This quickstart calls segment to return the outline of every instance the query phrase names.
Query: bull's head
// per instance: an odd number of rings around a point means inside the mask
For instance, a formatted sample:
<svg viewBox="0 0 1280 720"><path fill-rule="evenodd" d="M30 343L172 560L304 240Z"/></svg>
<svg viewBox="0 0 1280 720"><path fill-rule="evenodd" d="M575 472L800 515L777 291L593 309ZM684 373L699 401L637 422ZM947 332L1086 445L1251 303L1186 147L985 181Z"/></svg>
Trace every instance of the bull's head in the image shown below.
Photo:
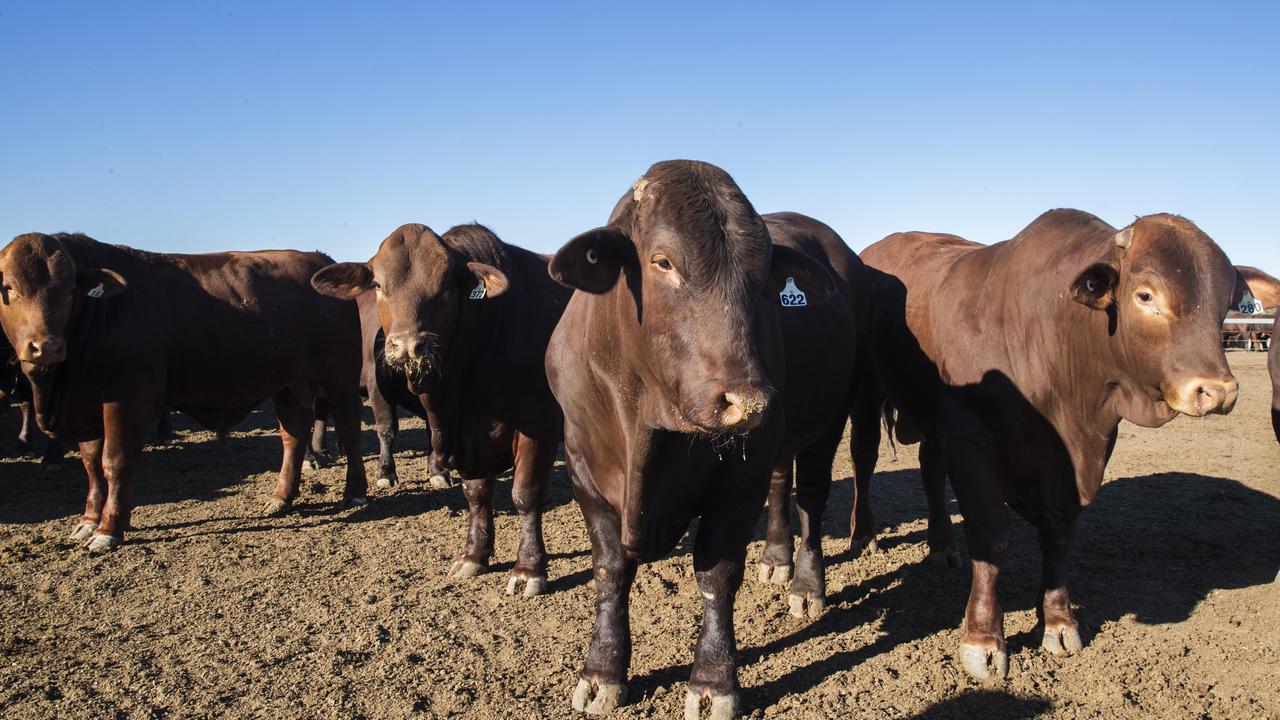
<svg viewBox="0 0 1280 720"><path fill-rule="evenodd" d="M17 357L27 370L39 366L52 366L65 360L67 352L66 331L75 305L81 297L91 302L111 297L125 291L126 280L110 269L78 266L60 237L31 232L17 237L0 252L0 324L11 342Z"/></svg>
<svg viewBox="0 0 1280 720"><path fill-rule="evenodd" d="M1071 291L1076 302L1109 315L1112 350L1120 373L1116 406L1121 416L1137 424L1152 427L1161 425L1180 413L1195 416L1231 412L1238 396L1238 385L1229 368L1221 346L1221 324L1233 299L1238 296L1236 271L1217 244L1189 220L1171 215L1146 216L1115 234L1102 260L1091 265L1076 278Z"/></svg>
<svg viewBox="0 0 1280 720"><path fill-rule="evenodd" d="M624 335L633 341L627 351L650 390L660 398L660 406L648 420L657 427L679 432L714 433L748 431L762 423L775 392L762 370L757 344L759 304L777 301L789 277L807 294L809 303L825 302L834 290L827 270L797 251L773 245L765 223L729 175L713 165L689 161L671 161L655 164L620 200L607 225L576 236L555 254L548 270L557 281L587 293L610 293L621 276L634 305L633 329Z"/></svg>
<svg viewBox="0 0 1280 720"><path fill-rule="evenodd" d="M312 278L312 286L321 293L342 299L353 299L367 291L374 291L381 325L385 334L385 359L389 365L404 369L414 392L424 392L445 357L457 332L462 303L490 301L507 290L508 280L504 273L491 265L467 260L426 225L406 224L396 230L382 242L376 254L366 263L338 263L321 269ZM478 226L464 226L455 230L489 232Z"/></svg>

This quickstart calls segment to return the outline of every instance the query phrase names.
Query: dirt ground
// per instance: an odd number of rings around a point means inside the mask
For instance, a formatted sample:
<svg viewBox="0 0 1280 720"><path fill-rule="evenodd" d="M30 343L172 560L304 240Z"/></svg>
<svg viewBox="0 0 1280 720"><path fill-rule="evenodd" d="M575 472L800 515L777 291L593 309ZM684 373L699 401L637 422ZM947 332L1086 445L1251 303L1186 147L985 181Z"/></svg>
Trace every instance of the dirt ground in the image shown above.
<svg viewBox="0 0 1280 720"><path fill-rule="evenodd" d="M551 560L549 594L531 600L504 595L517 536L508 483L500 484L495 565L490 573L462 582L443 574L463 538L466 507L460 489L427 489L421 423L406 422L398 455L404 484L360 510L337 511L342 475L338 467L310 472L296 512L278 520L257 513L274 480L280 447L270 415L259 411L225 448L181 418L175 443L148 451L137 484L134 529L121 550L98 558L66 540L83 508L84 473L72 455L59 477L43 478L34 460L11 457L16 414L0 416L0 716L15 718L313 717L318 718L573 717L568 702L589 635L594 599L587 537L562 470L557 468L545 527ZM1044 655L1032 635L1040 563L1033 531L1020 521L1001 586L1012 662L1008 682L981 688L954 665L969 572L924 565L925 506L914 448L885 449L876 490L881 552L856 558L847 551L851 486L847 449L838 456L832 505L825 524L829 609L816 623L788 615L784 589L754 582L760 540L749 551L748 579L735 605L745 716L788 718L1251 718L1280 716L1280 541L1280 451L1268 423L1269 390L1263 353L1232 352L1242 399L1229 417L1180 418L1159 431L1124 425L1100 496L1082 517L1071 588L1088 645L1077 657ZM641 570L631 599L634 646L630 699L612 718L672 717L681 711L699 612L687 548ZM368 472L375 473L376 442L368 426L363 438Z"/></svg>

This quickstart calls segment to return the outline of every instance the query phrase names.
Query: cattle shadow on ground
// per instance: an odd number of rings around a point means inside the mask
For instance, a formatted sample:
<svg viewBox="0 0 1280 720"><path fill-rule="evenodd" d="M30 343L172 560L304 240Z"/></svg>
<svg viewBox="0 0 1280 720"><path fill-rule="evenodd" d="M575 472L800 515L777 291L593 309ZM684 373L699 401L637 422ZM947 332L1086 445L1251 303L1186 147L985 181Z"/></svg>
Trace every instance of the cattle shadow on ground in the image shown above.
<svg viewBox="0 0 1280 720"><path fill-rule="evenodd" d="M277 528L248 507L243 515L204 518L194 521L157 526L147 524L145 506L190 500L208 501L241 491L235 486L251 481L264 502L271 493L281 460L282 446L270 401L251 412L223 444L208 434L197 434L201 426L179 412L170 416L175 437L168 443L150 446L143 457L134 484L135 507L143 509L134 516L142 529L193 530L187 536L236 531L230 528L206 533L193 531L201 525L219 525L229 520L245 520L245 532ZM397 439L397 460L402 464L401 483L393 492L380 492L371 486L371 505L355 513L340 512L335 503L315 498L333 482L341 483L341 473L304 471L300 495L293 512L313 525L328 522L364 522L414 516L443 507L460 513L468 507L459 487L435 491L405 470L406 460L424 458L428 444L427 433L421 428L402 428ZM29 524L76 516L83 512L86 484L84 471L75 452L67 455L57 476L43 476L38 459L18 459L0 464L0 523ZM360 442L367 468L376 461L378 444L369 408L364 406ZM554 469L546 509L572 502L572 495L562 466ZM500 477L495 496L495 513L515 513L510 497L510 472ZM13 417L0 416L0 432L7 432ZM346 462L339 456L334 459L339 464ZM269 473L270 479L257 477Z"/></svg>
<svg viewBox="0 0 1280 720"><path fill-rule="evenodd" d="M975 690L958 695L939 702L912 716L907 720L967 720L971 718L1022 720L1044 715L1052 710L1052 703L1042 698L1025 698L994 690Z"/></svg>
<svg viewBox="0 0 1280 720"><path fill-rule="evenodd" d="M1094 504L1083 513L1071 567L1071 592L1087 645L1103 624L1132 614L1142 624L1183 622L1212 591L1271 584L1280 564L1280 500L1230 479L1187 473L1164 473L1105 482ZM740 668L779 653L792 652L809 640L875 625L880 635L868 645L818 658L779 677L743 690L744 710L764 709L786 695L804 693L830 678L894 648L946 631L955 633L957 643L969 589L969 570L948 570L921 563L903 565L865 581L829 591L828 610L819 620L760 646L739 649ZM1002 605L1006 612L1033 609L1039 601L1040 558L1035 527L1015 517L1012 541L1000 583ZM632 679L633 690L647 697L660 687L687 681L690 665L669 666ZM1037 638L1026 632L1007 637L1012 660L1022 652L1039 652ZM885 519L914 516L885 504ZM949 717L953 710L939 706L931 717ZM963 524L957 526L959 548L965 550ZM978 708L983 699L966 700Z"/></svg>

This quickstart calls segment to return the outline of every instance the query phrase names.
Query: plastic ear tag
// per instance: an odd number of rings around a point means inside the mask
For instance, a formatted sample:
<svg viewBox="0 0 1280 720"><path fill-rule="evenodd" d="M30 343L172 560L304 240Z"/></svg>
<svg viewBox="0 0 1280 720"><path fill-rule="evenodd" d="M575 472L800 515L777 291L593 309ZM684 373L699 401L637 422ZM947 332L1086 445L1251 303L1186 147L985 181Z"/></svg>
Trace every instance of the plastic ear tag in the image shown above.
<svg viewBox="0 0 1280 720"><path fill-rule="evenodd" d="M1238 307L1239 312L1246 314L1262 314L1265 310L1261 302L1257 301L1255 297L1246 289Z"/></svg>
<svg viewBox="0 0 1280 720"><path fill-rule="evenodd" d="M807 307L807 297L805 293L797 288L793 277L788 277L783 289L779 294L782 307Z"/></svg>
<svg viewBox="0 0 1280 720"><path fill-rule="evenodd" d="M483 299L486 295L487 289L482 279L475 288L471 290L469 296L470 300L478 300Z"/></svg>
<svg viewBox="0 0 1280 720"><path fill-rule="evenodd" d="M104 283L100 282L94 287L87 291L87 296L95 299L103 297L105 293Z"/></svg>

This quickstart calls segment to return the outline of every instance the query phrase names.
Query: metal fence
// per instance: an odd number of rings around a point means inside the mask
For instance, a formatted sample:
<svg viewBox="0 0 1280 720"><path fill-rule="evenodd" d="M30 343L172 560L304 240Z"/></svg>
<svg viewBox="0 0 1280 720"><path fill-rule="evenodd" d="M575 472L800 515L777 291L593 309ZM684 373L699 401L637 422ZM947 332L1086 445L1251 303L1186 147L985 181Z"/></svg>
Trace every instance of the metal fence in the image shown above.
<svg viewBox="0 0 1280 720"><path fill-rule="evenodd" d="M1276 318L1272 316L1241 316L1231 316L1224 320L1222 331L1222 339L1223 347L1227 349L1240 349L1248 351L1264 351L1268 350L1272 341Z"/></svg>

